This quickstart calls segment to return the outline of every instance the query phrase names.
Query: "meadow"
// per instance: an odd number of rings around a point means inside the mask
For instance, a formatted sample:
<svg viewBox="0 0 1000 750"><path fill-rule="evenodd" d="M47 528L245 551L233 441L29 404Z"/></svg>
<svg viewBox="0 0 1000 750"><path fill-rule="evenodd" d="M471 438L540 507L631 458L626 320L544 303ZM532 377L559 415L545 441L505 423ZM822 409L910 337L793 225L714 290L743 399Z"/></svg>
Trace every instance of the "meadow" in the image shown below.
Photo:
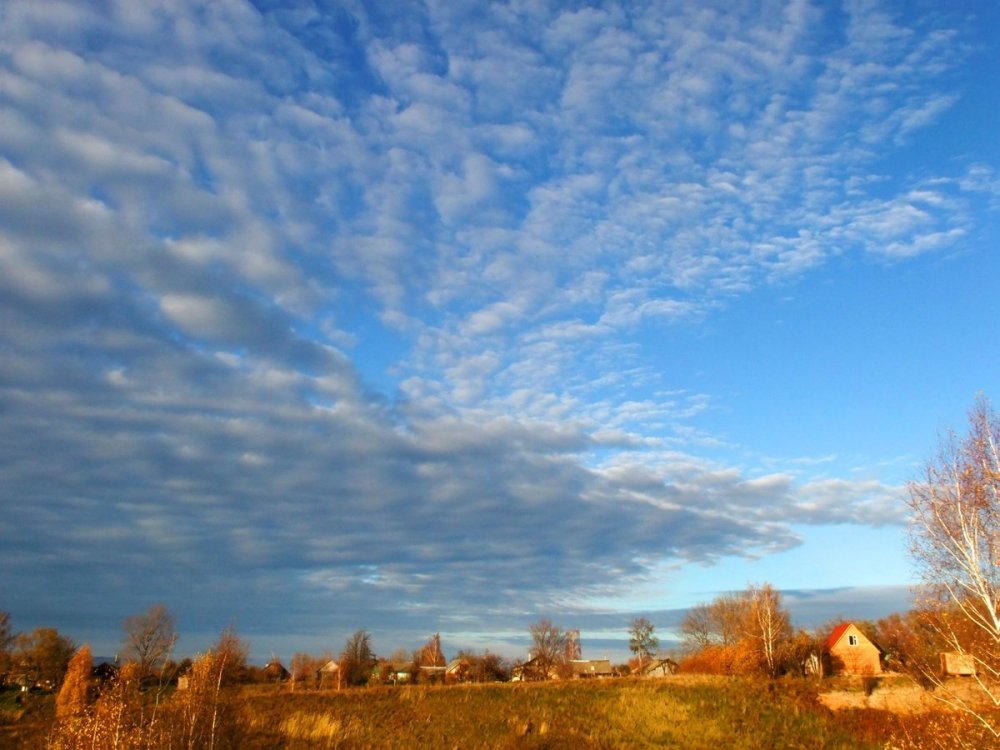
<svg viewBox="0 0 1000 750"><path fill-rule="evenodd" d="M898 720L890 713L868 710L830 712L818 702L816 683L802 680L767 680L699 675L680 675L658 680L627 679L443 686L378 687L338 691L290 691L287 686L249 685L227 688L226 702L236 718L214 742L216 748L487 748L681 748L693 750L763 750L767 748L808 748L812 750L859 750L883 748ZM53 737L54 718L41 697L20 724L9 715L0 729L0 748L44 748ZM76 742L49 743L49 747L86 747L85 737Z"/></svg>
<svg viewBox="0 0 1000 750"><path fill-rule="evenodd" d="M309 749L336 748L683 748L693 750L753 750L799 748L814 750L857 750L895 748L989 747L989 741L954 714L900 709L880 710L867 706L832 711L823 703L833 696L864 701L872 688L858 678L829 680L779 679L684 674L660 679L630 678L441 686L429 685L368 687L340 690L290 690L288 685L238 685L223 689L219 731L209 743L204 736L193 741L162 725L159 735L124 732L94 743L95 733L58 733L52 694L35 693L14 704L14 691L0 692L0 749L77 748L195 748L263 750L267 748ZM899 695L905 701L914 685L899 675L875 688L874 697Z"/></svg>
<svg viewBox="0 0 1000 750"><path fill-rule="evenodd" d="M882 743L864 738L859 722L850 727L817 703L815 693L800 681L778 682L702 676L685 676L660 680L609 680L364 690L335 694L287 694L248 693L245 697L250 716L245 747L333 748L377 747L388 748L439 747L449 748L683 748L693 750L761 750L768 748L862 749L883 747Z"/></svg>

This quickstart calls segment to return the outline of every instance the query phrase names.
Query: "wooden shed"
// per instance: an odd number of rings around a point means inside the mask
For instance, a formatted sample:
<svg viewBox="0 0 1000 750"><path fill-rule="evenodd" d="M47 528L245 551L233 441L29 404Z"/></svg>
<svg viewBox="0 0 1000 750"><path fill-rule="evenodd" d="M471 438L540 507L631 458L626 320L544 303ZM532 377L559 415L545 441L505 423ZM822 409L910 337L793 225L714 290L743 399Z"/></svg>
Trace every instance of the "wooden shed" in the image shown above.
<svg viewBox="0 0 1000 750"><path fill-rule="evenodd" d="M941 674L946 677L949 676L976 676L976 666L974 657L970 654L954 652L944 652L940 654L940 660Z"/></svg>
<svg viewBox="0 0 1000 750"><path fill-rule="evenodd" d="M341 673L337 661L329 660L316 670L316 682L319 687L324 688L335 687L339 689L341 685Z"/></svg>

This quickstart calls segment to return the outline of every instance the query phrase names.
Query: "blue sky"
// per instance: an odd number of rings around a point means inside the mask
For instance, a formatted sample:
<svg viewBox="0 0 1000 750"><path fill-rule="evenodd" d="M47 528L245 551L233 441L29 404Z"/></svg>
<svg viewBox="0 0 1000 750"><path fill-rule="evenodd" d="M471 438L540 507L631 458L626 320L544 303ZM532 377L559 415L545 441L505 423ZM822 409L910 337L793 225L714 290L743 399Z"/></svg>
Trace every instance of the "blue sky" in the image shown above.
<svg viewBox="0 0 1000 750"><path fill-rule="evenodd" d="M380 652L414 647L437 631L450 650L466 645L522 654L529 623L543 617L581 630L584 648L624 656L627 620L647 614L667 638L686 606L765 579L784 591L798 623L811 626L833 616L876 617L905 606L912 575L906 553L904 491L945 430L959 428L976 394L997 392L998 152L1000 13L992 2L667 2L663 3L53 2L11 0L0 5L0 600L20 630L50 624L106 653L116 648L122 618L161 600L177 613L185 651L198 650L233 621L258 656L340 648L350 631L370 629Z"/></svg>

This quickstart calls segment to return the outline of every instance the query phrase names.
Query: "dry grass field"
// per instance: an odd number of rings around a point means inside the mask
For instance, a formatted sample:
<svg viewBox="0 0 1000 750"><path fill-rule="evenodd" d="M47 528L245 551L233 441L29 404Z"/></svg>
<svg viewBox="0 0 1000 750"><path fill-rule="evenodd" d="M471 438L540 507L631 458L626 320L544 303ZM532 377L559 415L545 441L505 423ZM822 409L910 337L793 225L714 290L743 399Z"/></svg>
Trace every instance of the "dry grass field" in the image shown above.
<svg viewBox="0 0 1000 750"><path fill-rule="evenodd" d="M426 747L457 748L668 748L753 750L767 748L875 748L883 745L865 739L859 725L847 726L817 703L815 694L800 682L773 682L711 677L681 676L659 681L555 682L551 683L376 689L338 693L289 694L250 688L243 694L248 718L243 746L255 748L403 748Z"/></svg>
<svg viewBox="0 0 1000 750"><path fill-rule="evenodd" d="M672 748L698 750L750 750L805 748L812 750L863 750L870 748L950 747L941 724L922 698L920 715L890 707L911 705L914 686L904 680L886 681L867 691L860 681L761 680L699 675L680 675L659 680L617 680L451 686L384 687L336 691L289 691L287 687L255 685L235 687L225 691L226 709L234 719L210 746L254 750L277 748L570 748ZM51 696L38 696L28 710L0 707L0 748L93 747L84 736L56 741ZM114 748L149 747L148 740L121 736ZM179 747L176 738L160 738L155 747Z"/></svg>

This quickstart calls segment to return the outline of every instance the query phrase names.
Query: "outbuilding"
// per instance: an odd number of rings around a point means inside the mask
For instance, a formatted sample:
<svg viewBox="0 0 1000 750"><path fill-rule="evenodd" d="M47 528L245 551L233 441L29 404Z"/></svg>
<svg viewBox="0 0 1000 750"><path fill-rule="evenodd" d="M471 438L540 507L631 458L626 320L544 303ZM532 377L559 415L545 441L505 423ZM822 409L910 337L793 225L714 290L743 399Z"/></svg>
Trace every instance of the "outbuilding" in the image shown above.
<svg viewBox="0 0 1000 750"><path fill-rule="evenodd" d="M944 652L940 654L941 675L945 677L952 676L975 676L977 671L976 666L975 659L971 654L954 652Z"/></svg>

